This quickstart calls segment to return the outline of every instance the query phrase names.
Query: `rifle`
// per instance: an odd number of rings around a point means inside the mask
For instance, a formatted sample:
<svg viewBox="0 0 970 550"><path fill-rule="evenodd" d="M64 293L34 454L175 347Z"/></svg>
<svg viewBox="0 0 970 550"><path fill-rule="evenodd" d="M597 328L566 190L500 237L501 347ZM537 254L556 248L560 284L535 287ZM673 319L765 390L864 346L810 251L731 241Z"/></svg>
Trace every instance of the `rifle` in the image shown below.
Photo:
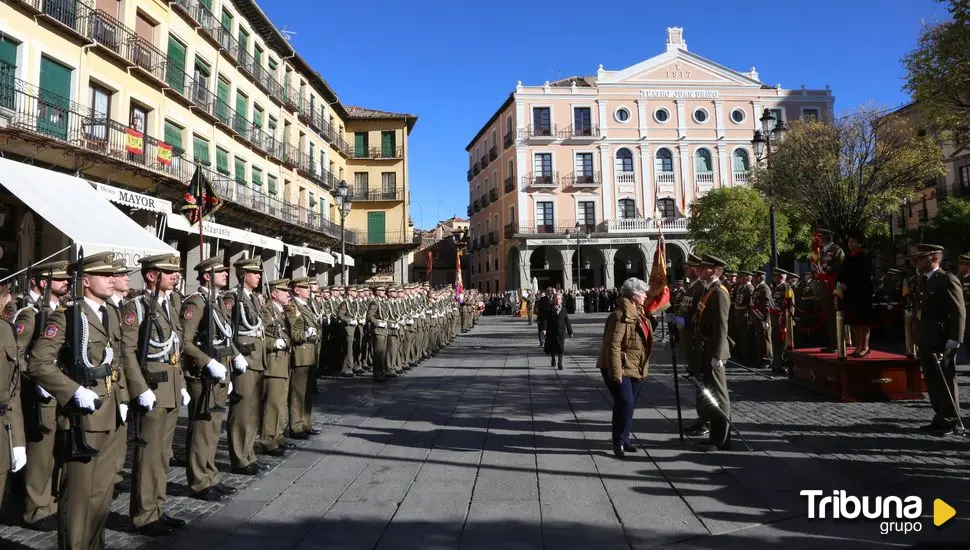
<svg viewBox="0 0 970 550"><path fill-rule="evenodd" d="M203 342L203 352L210 357L218 361L230 355L231 351L228 346L216 347L214 343L216 329L214 316L215 312L213 301L215 297L214 268L209 271L210 275L205 307L205 316L207 320L206 338ZM226 412L226 407L211 402L214 379L203 371L199 373L203 392L200 414L200 419L206 420L211 419L211 412Z"/></svg>
<svg viewBox="0 0 970 550"><path fill-rule="evenodd" d="M156 309L160 293L160 285L161 271L155 271L156 275L154 288L150 296L150 302L146 310L145 322L141 324L142 328L139 334L138 358L140 371L148 386L153 391L157 389L159 383L169 381L167 372L153 373L148 369L149 344L151 332L157 322L157 314ZM142 420L147 411L136 404L134 408L132 420L133 428L133 434L129 441L134 447L145 447L147 443L142 436ZM158 336L162 336L161 331Z"/></svg>
<svg viewBox="0 0 970 550"><path fill-rule="evenodd" d="M51 294L52 274L53 270L50 270L45 277L45 287L42 294L41 302L38 306L38 312L35 326L42 330L46 327L49 315L50 298ZM34 415L36 420L35 429L39 435L43 436L51 433L51 429L44 424L42 414L42 402L37 394L33 400ZM49 398L44 402L49 402L51 398Z"/></svg>
<svg viewBox="0 0 970 550"><path fill-rule="evenodd" d="M75 254L75 268L72 274L72 292L73 304L71 310L72 343L71 347L73 358L72 362L67 368L67 375L82 387L87 387L91 385L90 373L82 353L82 336L81 331L83 310L82 271L82 264L84 256L83 247L76 245ZM91 412L71 405L65 407L64 411L70 422L70 429L68 433L68 461L88 462L92 458L97 456L99 451L91 447L86 440L83 423L83 417ZM95 399L95 409L100 408L102 399Z"/></svg>

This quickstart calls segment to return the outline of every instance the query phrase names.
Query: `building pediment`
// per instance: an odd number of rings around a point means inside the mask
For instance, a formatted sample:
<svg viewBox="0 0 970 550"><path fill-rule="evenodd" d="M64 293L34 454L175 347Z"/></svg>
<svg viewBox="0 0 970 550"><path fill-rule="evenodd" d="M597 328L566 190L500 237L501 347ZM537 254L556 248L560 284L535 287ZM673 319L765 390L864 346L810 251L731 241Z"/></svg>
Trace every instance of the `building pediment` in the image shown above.
<svg viewBox="0 0 970 550"><path fill-rule="evenodd" d="M622 70L616 71L599 71L597 81L598 85L667 86L688 86L693 85L735 87L761 87L762 83L757 78L757 73L753 70L748 75L728 68L684 50L676 49L659 55Z"/></svg>

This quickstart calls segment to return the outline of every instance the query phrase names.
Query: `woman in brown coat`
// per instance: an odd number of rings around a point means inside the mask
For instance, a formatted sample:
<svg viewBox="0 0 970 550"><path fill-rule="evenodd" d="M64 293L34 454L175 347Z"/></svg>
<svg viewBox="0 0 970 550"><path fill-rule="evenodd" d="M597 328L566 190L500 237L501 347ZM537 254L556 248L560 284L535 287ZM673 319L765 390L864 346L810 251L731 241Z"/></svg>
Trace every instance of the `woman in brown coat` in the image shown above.
<svg viewBox="0 0 970 550"><path fill-rule="evenodd" d="M652 344L651 322L642 308L650 288L645 281L635 278L625 280L620 292L621 296L607 321L603 338L603 344L596 362L613 400L612 433L613 452L619 458L623 458L626 452L637 452L636 448L629 441L638 387L640 382L646 375Z"/></svg>

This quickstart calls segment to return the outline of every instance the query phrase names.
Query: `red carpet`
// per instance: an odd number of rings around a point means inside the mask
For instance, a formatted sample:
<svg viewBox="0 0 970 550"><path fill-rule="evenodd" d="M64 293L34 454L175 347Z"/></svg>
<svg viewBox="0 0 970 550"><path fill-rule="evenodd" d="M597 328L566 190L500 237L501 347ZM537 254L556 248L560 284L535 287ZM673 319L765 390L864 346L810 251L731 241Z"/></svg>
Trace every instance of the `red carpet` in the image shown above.
<svg viewBox="0 0 970 550"><path fill-rule="evenodd" d="M847 348L846 359L846 363L861 362L903 361L907 361L907 357L903 355L872 349L870 354L864 358L855 358L850 355L854 350L854 348ZM823 359L833 360L837 359L837 353L825 353L821 352L821 348L796 348L795 352L813 356L819 359Z"/></svg>

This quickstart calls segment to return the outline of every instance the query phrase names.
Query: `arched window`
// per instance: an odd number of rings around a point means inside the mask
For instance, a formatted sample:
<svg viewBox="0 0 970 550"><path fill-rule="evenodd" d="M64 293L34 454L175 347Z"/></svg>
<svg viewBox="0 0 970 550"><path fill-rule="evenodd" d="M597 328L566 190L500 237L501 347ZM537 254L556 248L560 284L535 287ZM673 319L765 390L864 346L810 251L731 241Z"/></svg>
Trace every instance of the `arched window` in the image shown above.
<svg viewBox="0 0 970 550"><path fill-rule="evenodd" d="M634 199L625 198L619 200L617 210L618 219L636 219L636 207Z"/></svg>
<svg viewBox="0 0 970 550"><path fill-rule="evenodd" d="M695 173L709 173L713 172L713 167L710 150L704 149L698 149L695 153L694 157L695 163Z"/></svg>
<svg viewBox="0 0 970 550"><path fill-rule="evenodd" d="M657 172L666 172L668 173L673 172L673 157L671 151L665 148L660 148L655 155L655 168Z"/></svg>
<svg viewBox="0 0 970 550"><path fill-rule="evenodd" d="M748 172L750 168L748 152L744 149L736 149L733 154L733 170L737 173L744 173Z"/></svg>
<svg viewBox="0 0 970 550"><path fill-rule="evenodd" d="M633 161L633 153L628 149L622 148L617 151L616 158L616 170L619 172L634 172Z"/></svg>
<svg viewBox="0 0 970 550"><path fill-rule="evenodd" d="M663 198L658 200L657 207L661 214L664 219L674 219L676 216L676 209L674 199L670 198Z"/></svg>

